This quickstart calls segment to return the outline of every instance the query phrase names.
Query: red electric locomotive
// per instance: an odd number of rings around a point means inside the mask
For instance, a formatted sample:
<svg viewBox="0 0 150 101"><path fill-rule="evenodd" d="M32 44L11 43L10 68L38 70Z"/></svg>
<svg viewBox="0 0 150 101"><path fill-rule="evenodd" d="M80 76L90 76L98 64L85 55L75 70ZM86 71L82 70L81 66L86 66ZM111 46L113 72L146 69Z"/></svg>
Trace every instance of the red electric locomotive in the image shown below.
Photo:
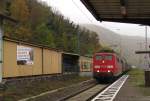
<svg viewBox="0 0 150 101"><path fill-rule="evenodd" d="M125 62L115 53L111 53L104 52L100 53L96 53L93 57L93 77L96 79L107 78L105 77L109 78L116 77L120 75L125 71L126 71L125 66Z"/></svg>

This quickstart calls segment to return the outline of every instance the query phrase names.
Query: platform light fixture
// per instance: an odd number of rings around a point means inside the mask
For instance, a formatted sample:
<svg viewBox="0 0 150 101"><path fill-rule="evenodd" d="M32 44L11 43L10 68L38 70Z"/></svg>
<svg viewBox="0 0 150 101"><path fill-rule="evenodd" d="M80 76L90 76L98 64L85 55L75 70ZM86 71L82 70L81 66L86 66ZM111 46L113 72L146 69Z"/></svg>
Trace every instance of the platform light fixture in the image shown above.
<svg viewBox="0 0 150 101"><path fill-rule="evenodd" d="M126 10L127 4L127 0L120 0L121 8L120 6L121 12L121 13L124 17L127 16L127 8Z"/></svg>

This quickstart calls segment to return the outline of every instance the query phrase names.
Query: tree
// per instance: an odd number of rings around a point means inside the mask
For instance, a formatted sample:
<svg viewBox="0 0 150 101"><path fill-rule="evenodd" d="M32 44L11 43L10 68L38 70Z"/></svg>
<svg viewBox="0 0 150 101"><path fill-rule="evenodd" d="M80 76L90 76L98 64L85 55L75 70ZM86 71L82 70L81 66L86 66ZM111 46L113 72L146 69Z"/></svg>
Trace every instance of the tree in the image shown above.
<svg viewBox="0 0 150 101"><path fill-rule="evenodd" d="M13 0L11 3L11 16L15 18L21 22L22 22L23 25L25 23L28 22L29 18L29 10L27 4L27 0Z"/></svg>
<svg viewBox="0 0 150 101"><path fill-rule="evenodd" d="M32 29L36 28L36 26L44 22L46 22L44 23L48 22L48 18L49 19L52 12L50 7L48 7L45 3L37 1L38 0L27 0L27 4L29 9L30 14L29 17L29 21Z"/></svg>
<svg viewBox="0 0 150 101"><path fill-rule="evenodd" d="M80 54L83 55L87 55L85 54L91 55L95 52L99 50L101 46L100 44L98 35L95 33L85 29L79 27L79 25L76 25L68 19L66 18L57 11L48 6L47 4L39 0L9 0L10 2L11 3L6 6L5 5L5 0L1 0L0 3L0 9L4 7L6 7L5 9L9 12L11 13L11 17L12 17L19 21L19 24L16 26L8 22L5 22L5 35L15 38L17 38L28 41L33 42L38 44L42 44L47 46L60 49L69 52L78 53L78 44L80 47ZM80 33L80 34L77 33L81 32Z"/></svg>
<svg viewBox="0 0 150 101"><path fill-rule="evenodd" d="M77 40L78 42L78 40L76 35L73 35L72 37L71 35L68 46L69 48L68 49L69 51L75 53L77 53L81 50L78 50L78 45L77 47L78 43Z"/></svg>
<svg viewBox="0 0 150 101"><path fill-rule="evenodd" d="M109 52L114 53L116 52L112 49L108 47L103 47L97 52Z"/></svg>
<svg viewBox="0 0 150 101"><path fill-rule="evenodd" d="M68 49L68 38L65 32L62 34L62 40L63 46L63 50L67 51Z"/></svg>
<svg viewBox="0 0 150 101"><path fill-rule="evenodd" d="M30 41L27 39L31 36L31 32L30 29L26 28L28 27L22 26L18 26L20 27L16 28L13 35L11 34L10 36L12 37L19 38L23 40Z"/></svg>
<svg viewBox="0 0 150 101"><path fill-rule="evenodd" d="M6 6L5 8L6 4L5 0L0 0L0 12L3 13L5 12Z"/></svg>
<svg viewBox="0 0 150 101"><path fill-rule="evenodd" d="M34 36L34 38L36 38L39 43L44 44L50 47L54 47L53 48L55 47L54 40L53 36L51 32L46 25L47 24L42 24L38 26L37 26L36 30L35 34L36 33Z"/></svg>

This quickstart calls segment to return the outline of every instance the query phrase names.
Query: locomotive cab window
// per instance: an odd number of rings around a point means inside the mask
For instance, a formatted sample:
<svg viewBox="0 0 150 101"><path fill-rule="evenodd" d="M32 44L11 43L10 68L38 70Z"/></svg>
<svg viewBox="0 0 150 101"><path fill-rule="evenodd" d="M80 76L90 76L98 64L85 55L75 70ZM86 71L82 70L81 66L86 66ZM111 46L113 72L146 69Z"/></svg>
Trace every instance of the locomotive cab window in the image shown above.
<svg viewBox="0 0 150 101"><path fill-rule="evenodd" d="M103 58L104 57L100 55L96 55L95 59L98 60L102 60Z"/></svg>
<svg viewBox="0 0 150 101"><path fill-rule="evenodd" d="M106 57L105 55L105 60L112 60L112 55L107 55Z"/></svg>
<svg viewBox="0 0 150 101"><path fill-rule="evenodd" d="M120 62L118 57L117 60L119 62Z"/></svg>
<svg viewBox="0 0 150 101"><path fill-rule="evenodd" d="M123 60L121 60L122 65L123 64Z"/></svg>

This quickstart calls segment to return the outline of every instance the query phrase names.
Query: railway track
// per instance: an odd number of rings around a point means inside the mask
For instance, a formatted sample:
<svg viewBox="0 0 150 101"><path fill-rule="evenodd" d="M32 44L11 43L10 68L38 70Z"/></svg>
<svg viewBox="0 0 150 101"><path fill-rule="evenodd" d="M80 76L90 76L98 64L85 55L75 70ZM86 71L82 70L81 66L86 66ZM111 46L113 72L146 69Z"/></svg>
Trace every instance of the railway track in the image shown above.
<svg viewBox="0 0 150 101"><path fill-rule="evenodd" d="M93 96L94 95L101 90L102 90L108 85L104 85L98 84L97 85L83 92L68 99L65 101L86 101L90 99L92 95Z"/></svg>
<svg viewBox="0 0 150 101"><path fill-rule="evenodd" d="M67 98L63 100L64 101L64 100L67 101L113 101L113 100L118 92L119 92L120 89L128 77L128 75L124 75L121 77L113 83L111 84L98 84L93 87L90 88L82 92L80 92L80 93L73 96Z"/></svg>
<svg viewBox="0 0 150 101"><path fill-rule="evenodd" d="M115 97L125 82L129 76L128 75L124 75L121 77L116 81L104 90L97 95L96 97L91 100L92 101L113 101Z"/></svg>

